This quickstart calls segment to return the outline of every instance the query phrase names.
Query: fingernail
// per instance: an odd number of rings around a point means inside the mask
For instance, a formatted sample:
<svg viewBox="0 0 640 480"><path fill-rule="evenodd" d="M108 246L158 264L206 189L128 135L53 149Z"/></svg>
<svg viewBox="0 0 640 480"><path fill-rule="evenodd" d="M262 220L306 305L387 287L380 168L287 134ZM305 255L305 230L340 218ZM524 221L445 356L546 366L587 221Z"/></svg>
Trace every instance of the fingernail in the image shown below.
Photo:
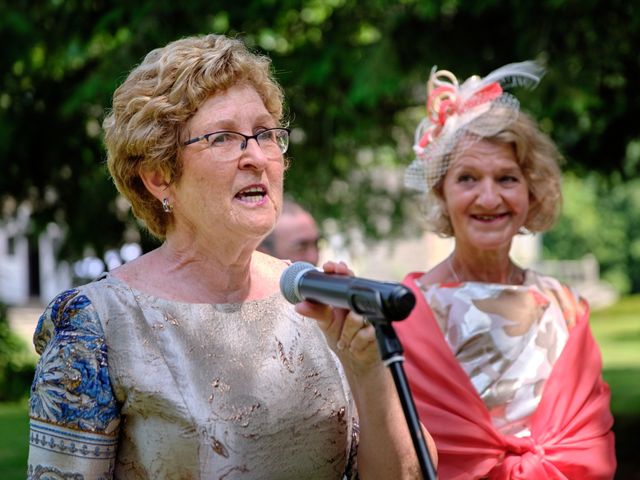
<svg viewBox="0 0 640 480"><path fill-rule="evenodd" d="M338 350L343 350L344 348L344 344L341 339L337 342L337 346Z"/></svg>

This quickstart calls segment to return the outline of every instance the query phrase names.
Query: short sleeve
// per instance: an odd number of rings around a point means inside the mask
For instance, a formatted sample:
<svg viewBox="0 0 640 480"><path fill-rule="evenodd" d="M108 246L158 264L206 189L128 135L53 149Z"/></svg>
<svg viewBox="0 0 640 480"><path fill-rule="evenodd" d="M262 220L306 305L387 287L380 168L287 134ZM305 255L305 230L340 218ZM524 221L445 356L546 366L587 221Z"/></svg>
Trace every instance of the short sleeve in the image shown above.
<svg viewBox="0 0 640 480"><path fill-rule="evenodd" d="M34 335L34 344L41 357L37 365L30 397L30 441L28 478L70 478L80 474L83 479L112 478L116 453L120 414L112 389L108 371L107 350L103 330L96 310L89 299L78 290L73 289L65 292L56 297L41 316Z"/></svg>

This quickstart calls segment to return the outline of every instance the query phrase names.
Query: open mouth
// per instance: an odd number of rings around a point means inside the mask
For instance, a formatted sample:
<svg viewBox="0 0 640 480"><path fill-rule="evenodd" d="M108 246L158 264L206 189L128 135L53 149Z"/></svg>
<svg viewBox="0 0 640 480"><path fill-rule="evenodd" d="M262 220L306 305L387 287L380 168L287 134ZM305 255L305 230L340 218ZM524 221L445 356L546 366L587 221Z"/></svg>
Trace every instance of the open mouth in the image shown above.
<svg viewBox="0 0 640 480"><path fill-rule="evenodd" d="M252 186L242 190L235 195L235 199L236 198L244 202L253 203L258 203L263 202L267 195L267 191L265 187L261 186Z"/></svg>
<svg viewBox="0 0 640 480"><path fill-rule="evenodd" d="M471 215L472 218L483 222L491 222L504 218L508 217L508 213L503 213L499 214L490 214L492 215L486 214L481 215L477 214L475 215Z"/></svg>

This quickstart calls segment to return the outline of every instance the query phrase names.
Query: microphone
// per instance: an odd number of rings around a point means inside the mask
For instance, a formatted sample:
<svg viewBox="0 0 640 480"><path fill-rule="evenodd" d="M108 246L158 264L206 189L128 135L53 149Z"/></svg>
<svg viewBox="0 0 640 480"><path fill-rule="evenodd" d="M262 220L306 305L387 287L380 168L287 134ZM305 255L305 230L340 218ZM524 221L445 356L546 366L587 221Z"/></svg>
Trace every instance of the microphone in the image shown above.
<svg viewBox="0 0 640 480"><path fill-rule="evenodd" d="M388 320L401 320L407 317L415 305L415 297L409 289L400 283L390 282L383 282L342 275L324 273L308 262L295 262L282 272L280 280L280 289L286 300L293 304L306 300L342 308L350 309L358 313L371 318L382 318Z"/></svg>

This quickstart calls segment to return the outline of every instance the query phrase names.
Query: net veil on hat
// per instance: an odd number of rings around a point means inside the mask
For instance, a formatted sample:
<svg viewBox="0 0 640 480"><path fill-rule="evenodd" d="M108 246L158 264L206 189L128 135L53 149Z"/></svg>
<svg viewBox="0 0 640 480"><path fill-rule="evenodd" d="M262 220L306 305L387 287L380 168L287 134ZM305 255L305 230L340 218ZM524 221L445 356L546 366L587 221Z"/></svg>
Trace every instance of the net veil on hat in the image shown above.
<svg viewBox="0 0 640 480"><path fill-rule="evenodd" d="M413 149L417 156L405 173L405 186L424 192L431 190L446 172L456 151L466 148L475 141L496 135L518 117L519 101L513 96L502 89L519 86L533 88L538 84L544 72L543 67L532 60L504 65L483 78L474 75L460 85L456 77L448 70L437 70L434 65L427 86L427 115L417 127Z"/></svg>

